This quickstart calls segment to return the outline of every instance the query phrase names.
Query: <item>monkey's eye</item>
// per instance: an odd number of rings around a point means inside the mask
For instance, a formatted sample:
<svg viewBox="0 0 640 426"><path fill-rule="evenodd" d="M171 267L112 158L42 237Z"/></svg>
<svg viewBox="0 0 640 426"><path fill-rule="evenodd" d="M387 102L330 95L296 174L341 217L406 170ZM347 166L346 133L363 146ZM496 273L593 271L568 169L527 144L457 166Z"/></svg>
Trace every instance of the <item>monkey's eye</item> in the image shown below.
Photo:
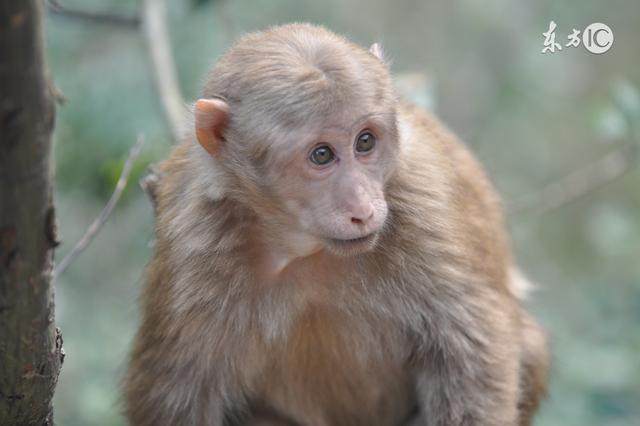
<svg viewBox="0 0 640 426"><path fill-rule="evenodd" d="M355 148L357 152L362 153L366 153L370 151L375 147L376 141L375 136L371 132L365 131L359 135L356 141Z"/></svg>
<svg viewBox="0 0 640 426"><path fill-rule="evenodd" d="M335 156L333 152L329 146L324 145L316 147L311 153L310 156L310 160L315 164L321 166L325 165L329 163L333 160Z"/></svg>

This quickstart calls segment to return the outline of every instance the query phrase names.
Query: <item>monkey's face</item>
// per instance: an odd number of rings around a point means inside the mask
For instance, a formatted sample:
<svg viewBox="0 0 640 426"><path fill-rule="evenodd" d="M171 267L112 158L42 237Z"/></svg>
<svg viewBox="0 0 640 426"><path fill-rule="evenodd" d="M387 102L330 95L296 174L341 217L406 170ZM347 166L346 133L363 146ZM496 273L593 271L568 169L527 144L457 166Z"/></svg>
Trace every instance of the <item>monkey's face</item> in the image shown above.
<svg viewBox="0 0 640 426"><path fill-rule="evenodd" d="M287 213L292 224L309 240L337 255L353 255L370 250L374 247L387 218L388 208L384 193L385 184L394 166L397 149L397 133L394 113L381 114L374 112L354 117L337 114L310 133L308 127L303 131L293 132L292 136L278 146L269 179L282 206Z"/></svg>
<svg viewBox="0 0 640 426"><path fill-rule="evenodd" d="M300 257L322 247L337 255L358 254L373 248L389 213L383 188L393 168L398 149L395 98L389 71L377 49L367 51L326 33L305 27L302 31L267 32L260 40L245 38L218 62L205 89L206 96L195 104L196 135L200 145L238 178L239 196L250 198L248 202L262 220L269 239L277 238L290 254Z"/></svg>

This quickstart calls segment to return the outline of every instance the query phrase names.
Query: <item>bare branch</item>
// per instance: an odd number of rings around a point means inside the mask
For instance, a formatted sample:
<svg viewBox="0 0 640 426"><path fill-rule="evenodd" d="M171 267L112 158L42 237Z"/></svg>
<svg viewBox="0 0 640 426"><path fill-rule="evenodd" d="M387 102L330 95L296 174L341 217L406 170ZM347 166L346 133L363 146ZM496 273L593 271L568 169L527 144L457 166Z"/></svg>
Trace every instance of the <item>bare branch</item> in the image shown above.
<svg viewBox="0 0 640 426"><path fill-rule="evenodd" d="M633 168L637 159L637 147L632 144L627 144L607 154L598 160L581 168L533 193L528 194L507 204L507 210L510 215L525 213L542 214L558 208L574 201L606 185L619 178Z"/></svg>
<svg viewBox="0 0 640 426"><path fill-rule="evenodd" d="M73 9L61 5L58 0L47 0L48 7L52 14L95 23L119 25L135 29L140 28L142 23L143 35L146 41L152 65L156 89L160 98L165 117L170 129L172 136L175 141L179 140L181 135L180 131L184 117L185 109L183 98L180 91L167 28L167 14L165 0L142 0L141 16L130 16Z"/></svg>
<svg viewBox="0 0 640 426"><path fill-rule="evenodd" d="M171 130L172 135L175 141L179 140L181 136L180 127L181 129L185 110L183 98L180 91L166 23L166 6L164 0L143 0L142 7L143 30L150 56L158 93L160 97L166 118Z"/></svg>
<svg viewBox="0 0 640 426"><path fill-rule="evenodd" d="M144 137L139 135L136 142L130 150L113 193L105 206L99 215L92 223L81 238L72 249L54 269L54 277L61 275L74 260L84 251L106 222L121 196L127 184L129 175L144 143Z"/></svg>
<svg viewBox="0 0 640 426"><path fill-rule="evenodd" d="M235 21L232 17L231 4L232 6L232 0L223 0L219 2L218 17L220 18L217 20L225 36L227 43L231 43L236 33L236 28L234 24Z"/></svg>
<svg viewBox="0 0 640 426"><path fill-rule="evenodd" d="M48 0L47 2L48 10L53 14L61 17L94 23L112 25L135 29L140 26L140 18L134 15L130 16L106 12L99 12L84 10L80 10L72 8L66 7L60 4L58 0Z"/></svg>

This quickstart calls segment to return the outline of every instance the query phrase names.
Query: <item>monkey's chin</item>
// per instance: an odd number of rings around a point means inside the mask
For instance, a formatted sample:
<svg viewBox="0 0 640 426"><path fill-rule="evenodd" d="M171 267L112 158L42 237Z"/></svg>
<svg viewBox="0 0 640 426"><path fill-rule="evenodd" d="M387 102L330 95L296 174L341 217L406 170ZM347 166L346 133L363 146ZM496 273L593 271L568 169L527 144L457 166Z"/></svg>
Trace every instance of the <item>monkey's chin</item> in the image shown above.
<svg viewBox="0 0 640 426"><path fill-rule="evenodd" d="M353 256L373 250L378 240L378 233L375 232L363 237L352 239L338 239L330 238L326 240L326 246L328 251L334 255L344 257Z"/></svg>

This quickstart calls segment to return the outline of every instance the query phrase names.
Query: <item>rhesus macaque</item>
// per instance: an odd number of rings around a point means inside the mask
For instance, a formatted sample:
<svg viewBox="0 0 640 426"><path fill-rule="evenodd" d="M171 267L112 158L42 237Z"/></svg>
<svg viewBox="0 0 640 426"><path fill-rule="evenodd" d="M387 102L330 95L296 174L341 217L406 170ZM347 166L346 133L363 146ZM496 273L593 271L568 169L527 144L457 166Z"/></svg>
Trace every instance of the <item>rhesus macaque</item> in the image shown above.
<svg viewBox="0 0 640 426"><path fill-rule="evenodd" d="M142 318L125 383L126 414L132 425L497 425L528 425L546 388L547 358L545 335L521 305L522 278L513 263L498 196L469 151L430 114L396 98L388 68L376 45L368 51L322 28L306 24L291 24L244 36L214 66L194 107L193 129L160 167L151 187L156 204L157 238L142 297Z"/></svg>

